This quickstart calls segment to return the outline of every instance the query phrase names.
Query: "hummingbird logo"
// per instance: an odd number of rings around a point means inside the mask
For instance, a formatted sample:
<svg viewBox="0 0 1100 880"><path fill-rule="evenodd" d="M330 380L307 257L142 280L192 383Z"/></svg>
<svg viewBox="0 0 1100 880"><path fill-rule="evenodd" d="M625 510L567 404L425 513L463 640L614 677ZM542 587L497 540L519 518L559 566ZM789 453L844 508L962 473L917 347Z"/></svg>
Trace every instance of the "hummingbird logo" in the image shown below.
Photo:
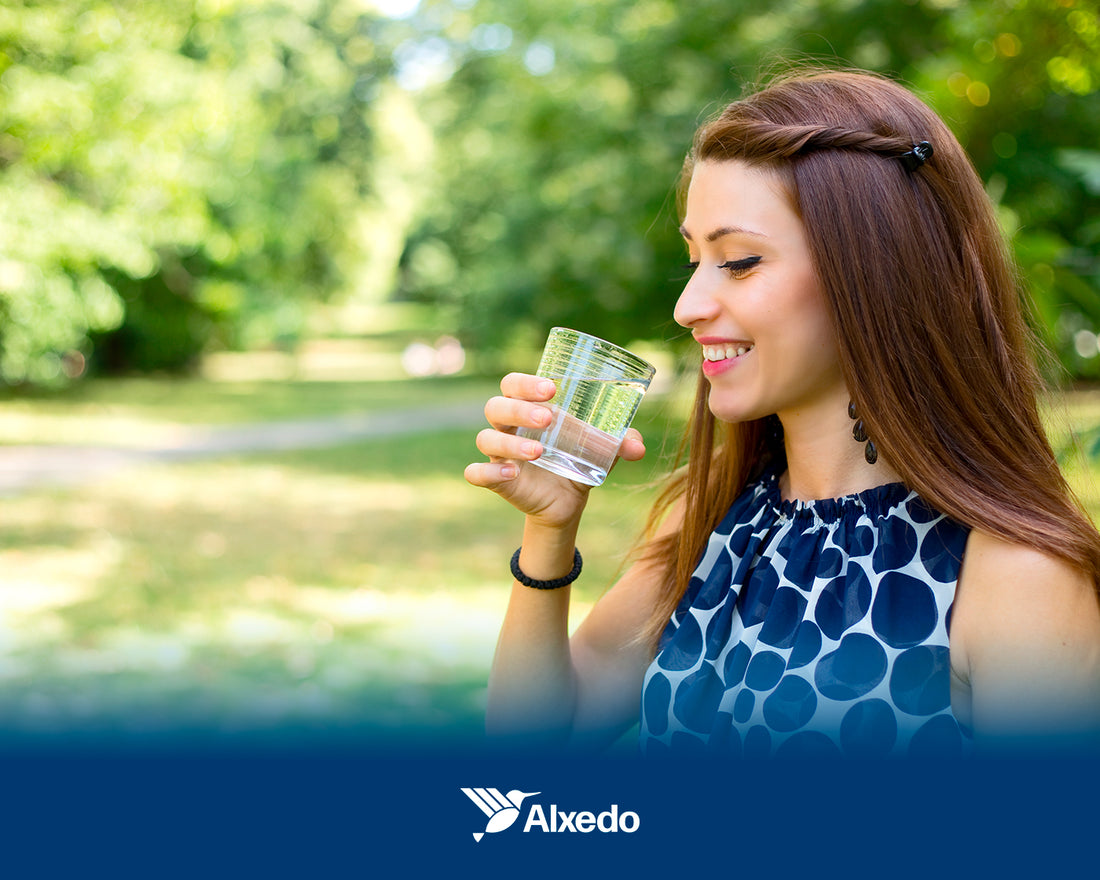
<svg viewBox="0 0 1100 880"><path fill-rule="evenodd" d="M540 792L526 793L514 789L504 796L496 788L462 788L461 790L489 818L484 832L473 832L474 839L479 842L486 833L496 833L511 827L519 816L521 803L527 798L541 793Z"/></svg>

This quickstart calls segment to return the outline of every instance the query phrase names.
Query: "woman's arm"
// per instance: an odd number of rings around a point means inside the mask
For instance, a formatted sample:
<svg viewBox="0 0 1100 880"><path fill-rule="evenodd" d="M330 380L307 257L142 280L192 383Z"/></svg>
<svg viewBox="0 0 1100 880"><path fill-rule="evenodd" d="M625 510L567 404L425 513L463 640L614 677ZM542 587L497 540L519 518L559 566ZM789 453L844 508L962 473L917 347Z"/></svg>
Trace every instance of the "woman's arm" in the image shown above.
<svg viewBox="0 0 1100 880"><path fill-rule="evenodd" d="M1047 745L1064 743L1100 746L1100 603L1095 587L1083 574L1055 557L975 531L968 542L952 619L951 650L953 671L969 692L969 704L960 714L968 717L979 745Z"/></svg>
<svg viewBox="0 0 1100 880"><path fill-rule="evenodd" d="M487 725L490 735L522 738L525 745L542 744L598 750L611 744L638 719L640 693L645 670L652 658L652 646L640 637L658 594L664 573L653 562L637 562L596 604L569 639L568 634L569 587L543 592L514 582L490 677ZM521 570L538 579L559 576L572 565L572 543L557 536L540 537L530 523L525 531ZM529 546L537 549L531 554L533 570L529 572L525 560ZM552 558L557 561L538 569Z"/></svg>
<svg viewBox="0 0 1100 880"><path fill-rule="evenodd" d="M490 675L486 724L489 735L521 738L526 745L539 743L558 745L568 740L572 726L575 686L568 639L568 621L571 586L550 590L539 590L514 582L498 641ZM531 579L548 580L563 576L573 567L576 527L560 530L543 528L528 518L525 526L519 566Z"/></svg>
<svg viewBox="0 0 1100 880"><path fill-rule="evenodd" d="M655 570L638 565L597 604L571 644L568 635L570 587L542 591L514 582L490 677L487 727L491 735L521 738L525 744L563 744L579 738L591 743L590 731L623 727L626 705L633 705L630 715L635 716L647 649L636 644L636 637L648 614L647 595L656 588ZM524 465L542 452L536 443L533 448L515 434L516 427L546 425L550 412L541 404L553 397L553 384L529 375L511 374L502 381L502 397L493 398L485 408L491 427L478 435L477 445L490 461L472 464L465 470L468 482L495 491L526 516L519 567L528 577L544 581L560 577L571 570L579 524L589 489L539 468ZM619 453L623 459L640 460L645 450L640 433L630 430ZM611 694L637 681L637 687L608 712ZM591 694L603 695L593 707Z"/></svg>

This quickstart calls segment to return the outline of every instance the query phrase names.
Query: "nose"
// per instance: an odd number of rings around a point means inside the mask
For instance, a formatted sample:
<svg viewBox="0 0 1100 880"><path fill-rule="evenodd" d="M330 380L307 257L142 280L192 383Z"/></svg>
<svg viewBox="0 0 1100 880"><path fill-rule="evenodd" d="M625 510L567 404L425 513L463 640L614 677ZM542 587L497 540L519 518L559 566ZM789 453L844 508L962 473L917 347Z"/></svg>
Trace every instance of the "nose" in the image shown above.
<svg viewBox="0 0 1100 880"><path fill-rule="evenodd" d="M674 318L679 325L689 329L713 319L718 315L720 308L713 286L705 277L706 273L704 267L700 267L695 270L685 286L674 308Z"/></svg>

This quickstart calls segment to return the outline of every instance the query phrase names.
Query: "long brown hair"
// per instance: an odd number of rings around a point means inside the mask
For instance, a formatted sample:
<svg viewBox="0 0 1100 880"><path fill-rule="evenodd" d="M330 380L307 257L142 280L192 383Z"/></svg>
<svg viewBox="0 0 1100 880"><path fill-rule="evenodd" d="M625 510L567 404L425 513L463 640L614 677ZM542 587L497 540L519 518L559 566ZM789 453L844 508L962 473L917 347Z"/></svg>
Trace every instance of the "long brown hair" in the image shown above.
<svg viewBox="0 0 1100 880"><path fill-rule="evenodd" d="M1037 406L1042 383L1036 362L1039 349L1027 325L1024 300L989 200L964 150L939 117L908 90L886 79L862 72L817 71L788 76L729 106L698 130L680 182L683 190L696 162L741 161L777 172L803 222L811 254L838 339L842 372L867 431L906 483L933 506L964 525L1061 557L1100 584L1100 536L1068 487L1046 437ZM706 380L701 377L692 418L680 452L689 462L672 476L651 514L645 556L663 563L667 582L644 635L655 641L680 599L712 531L769 453L765 420L735 424L718 423L708 409ZM682 498L684 517L680 531L659 541L651 538L663 515ZM923 167L908 171L900 157L921 141L931 142L935 153Z"/></svg>

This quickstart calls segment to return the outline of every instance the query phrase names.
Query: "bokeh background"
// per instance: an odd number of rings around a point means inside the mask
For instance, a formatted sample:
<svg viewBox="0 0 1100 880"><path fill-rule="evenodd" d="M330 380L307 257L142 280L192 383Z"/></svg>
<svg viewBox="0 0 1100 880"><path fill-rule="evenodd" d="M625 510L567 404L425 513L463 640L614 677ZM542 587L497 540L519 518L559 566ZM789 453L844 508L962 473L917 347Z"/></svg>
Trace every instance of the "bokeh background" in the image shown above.
<svg viewBox="0 0 1100 880"><path fill-rule="evenodd" d="M690 391L671 309L684 273L673 189L694 127L758 78L791 62L865 67L901 78L940 111L968 149L994 201L1034 303L1034 328L1051 352L1049 425L1068 474L1095 518L1100 518L1100 211L1100 18L1094 0L694 0L121 0L8 1L0 11L0 735L21 743L256 743L477 742L488 669L520 526L507 508L462 481L483 404L504 369L532 369L549 326L572 325L637 348L662 368L639 417L652 451L645 464L621 468L593 496L581 543L614 551L588 554L574 619L611 583L670 459Z"/></svg>

